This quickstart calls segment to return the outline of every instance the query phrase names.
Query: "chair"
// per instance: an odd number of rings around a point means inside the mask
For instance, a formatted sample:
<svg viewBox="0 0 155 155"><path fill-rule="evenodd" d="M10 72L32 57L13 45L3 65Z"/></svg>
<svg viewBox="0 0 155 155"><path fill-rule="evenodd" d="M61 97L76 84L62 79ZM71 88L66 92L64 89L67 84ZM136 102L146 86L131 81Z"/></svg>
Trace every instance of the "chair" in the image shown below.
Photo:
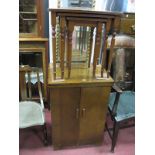
<svg viewBox="0 0 155 155"><path fill-rule="evenodd" d="M45 122L44 109L44 105L42 96L40 80L39 76L39 72L38 68L32 68L26 65L24 66L20 66L19 71L19 91L20 89L19 98L20 98L19 105L19 128L22 129L34 126L42 125L44 136L44 145L46 145L48 144L47 137L47 131ZM37 74L37 82L38 86L39 98L35 96L38 94L32 90L31 81L31 76L35 74ZM39 103L38 101L39 99Z"/></svg>
<svg viewBox="0 0 155 155"><path fill-rule="evenodd" d="M108 108L111 118L113 122L113 128L108 128L107 121L105 125L105 126L112 141L111 150L111 152L114 152L114 149L116 144L119 131L119 129L121 129L129 127L133 127L134 125L134 123L130 124L131 125L127 124L130 120L134 120L135 116L135 92L130 90L122 91L115 83L113 87L113 88L115 91L111 93L110 94L108 106ZM112 135L110 131L113 130L112 133Z"/></svg>
<svg viewBox="0 0 155 155"><path fill-rule="evenodd" d="M114 53L112 70L111 74L114 79L115 83L109 98L108 108L111 118L113 122L113 128L108 128L108 124L106 122L105 126L111 139L112 139L111 152L114 152L114 150L117 140L119 129L124 128L130 127L134 126L134 123L129 125L124 125L127 124L130 120L134 120L135 116L135 92L133 91L134 83L135 85L134 78L134 52L135 46L134 42L135 42L134 38L130 36L122 34L115 36L116 42L115 40ZM127 58L127 54L129 55L127 49L134 50L131 52L130 50L130 57L128 56ZM110 44L111 37L109 37L108 40L108 44ZM110 132L112 129L112 135L111 132ZM127 63L130 62L129 64Z"/></svg>

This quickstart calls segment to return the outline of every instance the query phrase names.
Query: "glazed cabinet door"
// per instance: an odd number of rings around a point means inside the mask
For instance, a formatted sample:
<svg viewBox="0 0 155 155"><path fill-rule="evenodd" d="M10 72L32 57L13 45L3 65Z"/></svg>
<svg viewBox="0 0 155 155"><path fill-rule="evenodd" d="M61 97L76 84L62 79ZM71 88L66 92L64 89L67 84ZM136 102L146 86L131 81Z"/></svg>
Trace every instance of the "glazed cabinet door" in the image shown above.
<svg viewBox="0 0 155 155"><path fill-rule="evenodd" d="M109 95L111 88L109 87L87 87L81 89L81 93L80 110L81 113L80 118L79 142L81 144L91 144L91 143L95 144L99 144L102 142L104 129L105 121L107 110L107 104Z"/></svg>
<svg viewBox="0 0 155 155"><path fill-rule="evenodd" d="M79 128L79 115L80 109L79 111L80 93L80 88L69 88L65 87L67 88L55 88L51 89L51 103L52 123L52 142L55 149L58 148L60 148L64 146L68 146L75 145L77 144Z"/></svg>
<svg viewBox="0 0 155 155"><path fill-rule="evenodd" d="M19 36L22 37L34 37L43 36L43 24L42 11L43 1L41 0L19 0Z"/></svg>

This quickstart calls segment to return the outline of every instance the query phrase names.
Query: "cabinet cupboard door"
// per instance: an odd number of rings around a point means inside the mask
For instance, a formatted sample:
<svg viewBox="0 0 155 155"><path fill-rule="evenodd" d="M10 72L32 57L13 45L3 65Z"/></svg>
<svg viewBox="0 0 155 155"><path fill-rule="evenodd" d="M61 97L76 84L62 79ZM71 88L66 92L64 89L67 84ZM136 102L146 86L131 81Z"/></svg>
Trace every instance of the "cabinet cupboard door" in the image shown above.
<svg viewBox="0 0 155 155"><path fill-rule="evenodd" d="M101 143L103 138L104 127L105 123L105 119L107 111L107 103L111 87L89 87L87 88L82 88L81 91L81 95L80 108L81 114L80 118L79 143L82 144Z"/></svg>
<svg viewBox="0 0 155 155"><path fill-rule="evenodd" d="M53 88L51 91L51 97L52 121L52 142L55 148L58 147L73 145L76 145L77 143L79 128L78 129L79 123L79 112L80 92L80 88Z"/></svg>

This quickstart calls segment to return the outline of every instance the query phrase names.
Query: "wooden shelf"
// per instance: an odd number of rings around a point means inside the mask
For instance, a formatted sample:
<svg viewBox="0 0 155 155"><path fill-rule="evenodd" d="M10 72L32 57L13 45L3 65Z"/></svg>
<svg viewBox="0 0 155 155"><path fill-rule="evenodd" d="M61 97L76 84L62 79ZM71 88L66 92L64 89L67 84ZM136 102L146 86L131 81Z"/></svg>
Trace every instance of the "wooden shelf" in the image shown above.
<svg viewBox="0 0 155 155"><path fill-rule="evenodd" d="M25 14L37 14L37 12L29 12L21 11L18 13Z"/></svg>

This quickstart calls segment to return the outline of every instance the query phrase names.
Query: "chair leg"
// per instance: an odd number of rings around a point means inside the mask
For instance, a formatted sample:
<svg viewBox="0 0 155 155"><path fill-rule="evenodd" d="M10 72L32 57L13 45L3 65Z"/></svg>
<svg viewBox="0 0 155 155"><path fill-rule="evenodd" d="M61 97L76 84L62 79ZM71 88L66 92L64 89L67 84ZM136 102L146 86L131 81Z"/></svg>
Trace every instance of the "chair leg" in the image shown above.
<svg viewBox="0 0 155 155"><path fill-rule="evenodd" d="M47 146L48 144L47 136L47 132L46 123L43 125L43 129L44 139L44 145Z"/></svg>
<svg viewBox="0 0 155 155"><path fill-rule="evenodd" d="M115 122L114 121L114 125L113 132L112 141L111 152L115 153L114 152L114 150L117 140L119 128L119 123Z"/></svg>

